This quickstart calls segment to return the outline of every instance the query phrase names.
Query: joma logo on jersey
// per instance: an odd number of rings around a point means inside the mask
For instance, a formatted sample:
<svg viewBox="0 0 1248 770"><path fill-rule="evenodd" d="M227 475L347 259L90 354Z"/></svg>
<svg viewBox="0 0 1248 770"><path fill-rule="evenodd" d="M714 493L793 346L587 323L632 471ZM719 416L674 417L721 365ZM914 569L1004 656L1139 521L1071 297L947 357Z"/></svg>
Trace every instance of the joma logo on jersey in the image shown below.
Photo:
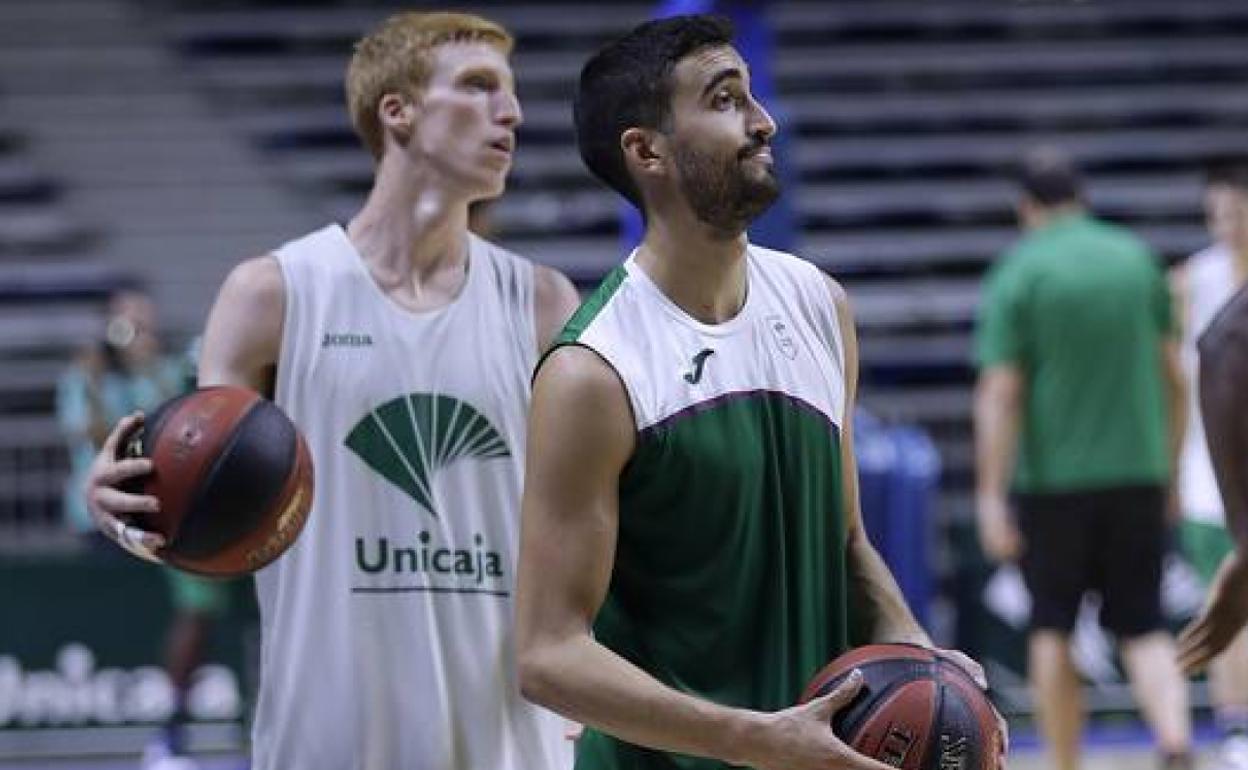
<svg viewBox="0 0 1248 770"><path fill-rule="evenodd" d="M439 470L461 459L491 460L511 456L506 443L488 419L471 405L450 396L426 393L413 393L387 402L365 415L351 430L344 443L373 470L405 493L434 517L438 516L434 481Z"/></svg>
<svg viewBox="0 0 1248 770"><path fill-rule="evenodd" d="M705 348L695 355L692 360L692 370L684 374L683 379L690 384L698 384L702 378L704 367L708 358L715 353L713 349Z"/></svg>
<svg viewBox="0 0 1248 770"><path fill-rule="evenodd" d="M370 347L374 345L373 340L369 334L365 333L336 333L326 332L323 336L321 348L342 347Z"/></svg>

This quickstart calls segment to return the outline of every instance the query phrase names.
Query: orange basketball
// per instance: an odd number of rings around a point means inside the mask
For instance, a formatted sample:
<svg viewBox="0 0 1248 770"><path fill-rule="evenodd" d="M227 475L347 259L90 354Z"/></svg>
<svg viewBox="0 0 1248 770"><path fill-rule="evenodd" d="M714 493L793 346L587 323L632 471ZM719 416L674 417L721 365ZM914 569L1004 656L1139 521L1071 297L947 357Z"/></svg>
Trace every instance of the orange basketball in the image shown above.
<svg viewBox="0 0 1248 770"><path fill-rule="evenodd" d="M121 441L119 456L151 458L154 472L127 487L127 491L153 495L160 501L160 512L136 518L136 525L163 535L167 543L157 555L175 567L205 576L228 577L254 572L277 558L293 543L306 522L313 496L313 468L306 442L292 422L276 405L248 389L231 386L207 387L167 401L147 416L146 423Z"/></svg>
<svg viewBox="0 0 1248 770"><path fill-rule="evenodd" d="M927 648L905 644L876 644L853 649L826 666L809 683L801 699L803 703L835 689L856 667L863 673L864 685L853 701L834 716L832 726L838 736L858 752L903 770L943 770L950 767L966 770L995 770L1002 741L994 710L985 693L964 670Z"/></svg>

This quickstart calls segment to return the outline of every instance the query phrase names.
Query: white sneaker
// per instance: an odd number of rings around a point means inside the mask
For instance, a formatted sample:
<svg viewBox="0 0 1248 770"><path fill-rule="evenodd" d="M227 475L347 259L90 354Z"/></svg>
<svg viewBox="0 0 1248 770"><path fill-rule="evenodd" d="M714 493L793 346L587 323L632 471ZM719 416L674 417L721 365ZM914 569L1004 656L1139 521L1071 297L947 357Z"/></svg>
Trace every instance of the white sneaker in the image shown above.
<svg viewBox="0 0 1248 770"><path fill-rule="evenodd" d="M163 742L153 742L146 747L143 753L140 766L141 770L199 770L199 764L189 757L172 754Z"/></svg>
<svg viewBox="0 0 1248 770"><path fill-rule="evenodd" d="M1223 740L1219 748L1215 767L1219 770L1248 770L1248 735L1237 733Z"/></svg>

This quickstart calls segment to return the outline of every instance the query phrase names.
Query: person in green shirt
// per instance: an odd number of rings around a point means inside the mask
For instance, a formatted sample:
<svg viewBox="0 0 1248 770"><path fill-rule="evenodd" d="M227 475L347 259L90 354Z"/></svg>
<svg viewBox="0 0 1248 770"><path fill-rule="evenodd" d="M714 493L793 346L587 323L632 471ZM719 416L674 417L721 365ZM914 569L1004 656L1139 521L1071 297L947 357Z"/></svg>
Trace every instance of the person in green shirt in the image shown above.
<svg viewBox="0 0 1248 770"><path fill-rule="evenodd" d="M976 500L981 545L993 561L1019 561L1033 602L1029 643L1029 674L1042 729L1051 746L1057 770L1076 769L1083 712L1068 640L1084 592L1097 590L1103 598L1102 623L1115 634L1137 700L1158 741L1165 767L1190 767L1190 723L1185 682L1175 662L1173 639L1163 626L1160 604L1161 568L1172 505L1168 505L1171 469L1182 437L1183 379L1168 287L1156 258L1140 240L1121 228L1096 219L1083 207L1079 176L1071 161L1055 150L1041 148L1024 159L1019 177L1022 194L1018 209L1025 236L990 269L983 289L976 343L979 371L974 410L978 478Z"/></svg>

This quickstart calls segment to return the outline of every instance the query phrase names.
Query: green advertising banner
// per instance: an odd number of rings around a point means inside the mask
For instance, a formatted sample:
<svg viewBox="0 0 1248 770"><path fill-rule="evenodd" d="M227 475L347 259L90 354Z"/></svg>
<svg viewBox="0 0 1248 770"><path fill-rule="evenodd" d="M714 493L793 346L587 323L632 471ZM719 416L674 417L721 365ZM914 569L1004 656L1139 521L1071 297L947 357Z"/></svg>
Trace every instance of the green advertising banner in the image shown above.
<svg viewBox="0 0 1248 770"><path fill-rule="evenodd" d="M173 713L175 692L162 666L166 634L173 612L165 569L120 554L96 554L26 557L5 556L0 561L0 756L49 753L49 743L57 745L56 753L78 753L118 748L130 751ZM214 725L219 743L240 742L255 677L248 662L258 639L250 580L229 582L230 607L214 624L203 662L194 672L187 702L190 730Z"/></svg>

